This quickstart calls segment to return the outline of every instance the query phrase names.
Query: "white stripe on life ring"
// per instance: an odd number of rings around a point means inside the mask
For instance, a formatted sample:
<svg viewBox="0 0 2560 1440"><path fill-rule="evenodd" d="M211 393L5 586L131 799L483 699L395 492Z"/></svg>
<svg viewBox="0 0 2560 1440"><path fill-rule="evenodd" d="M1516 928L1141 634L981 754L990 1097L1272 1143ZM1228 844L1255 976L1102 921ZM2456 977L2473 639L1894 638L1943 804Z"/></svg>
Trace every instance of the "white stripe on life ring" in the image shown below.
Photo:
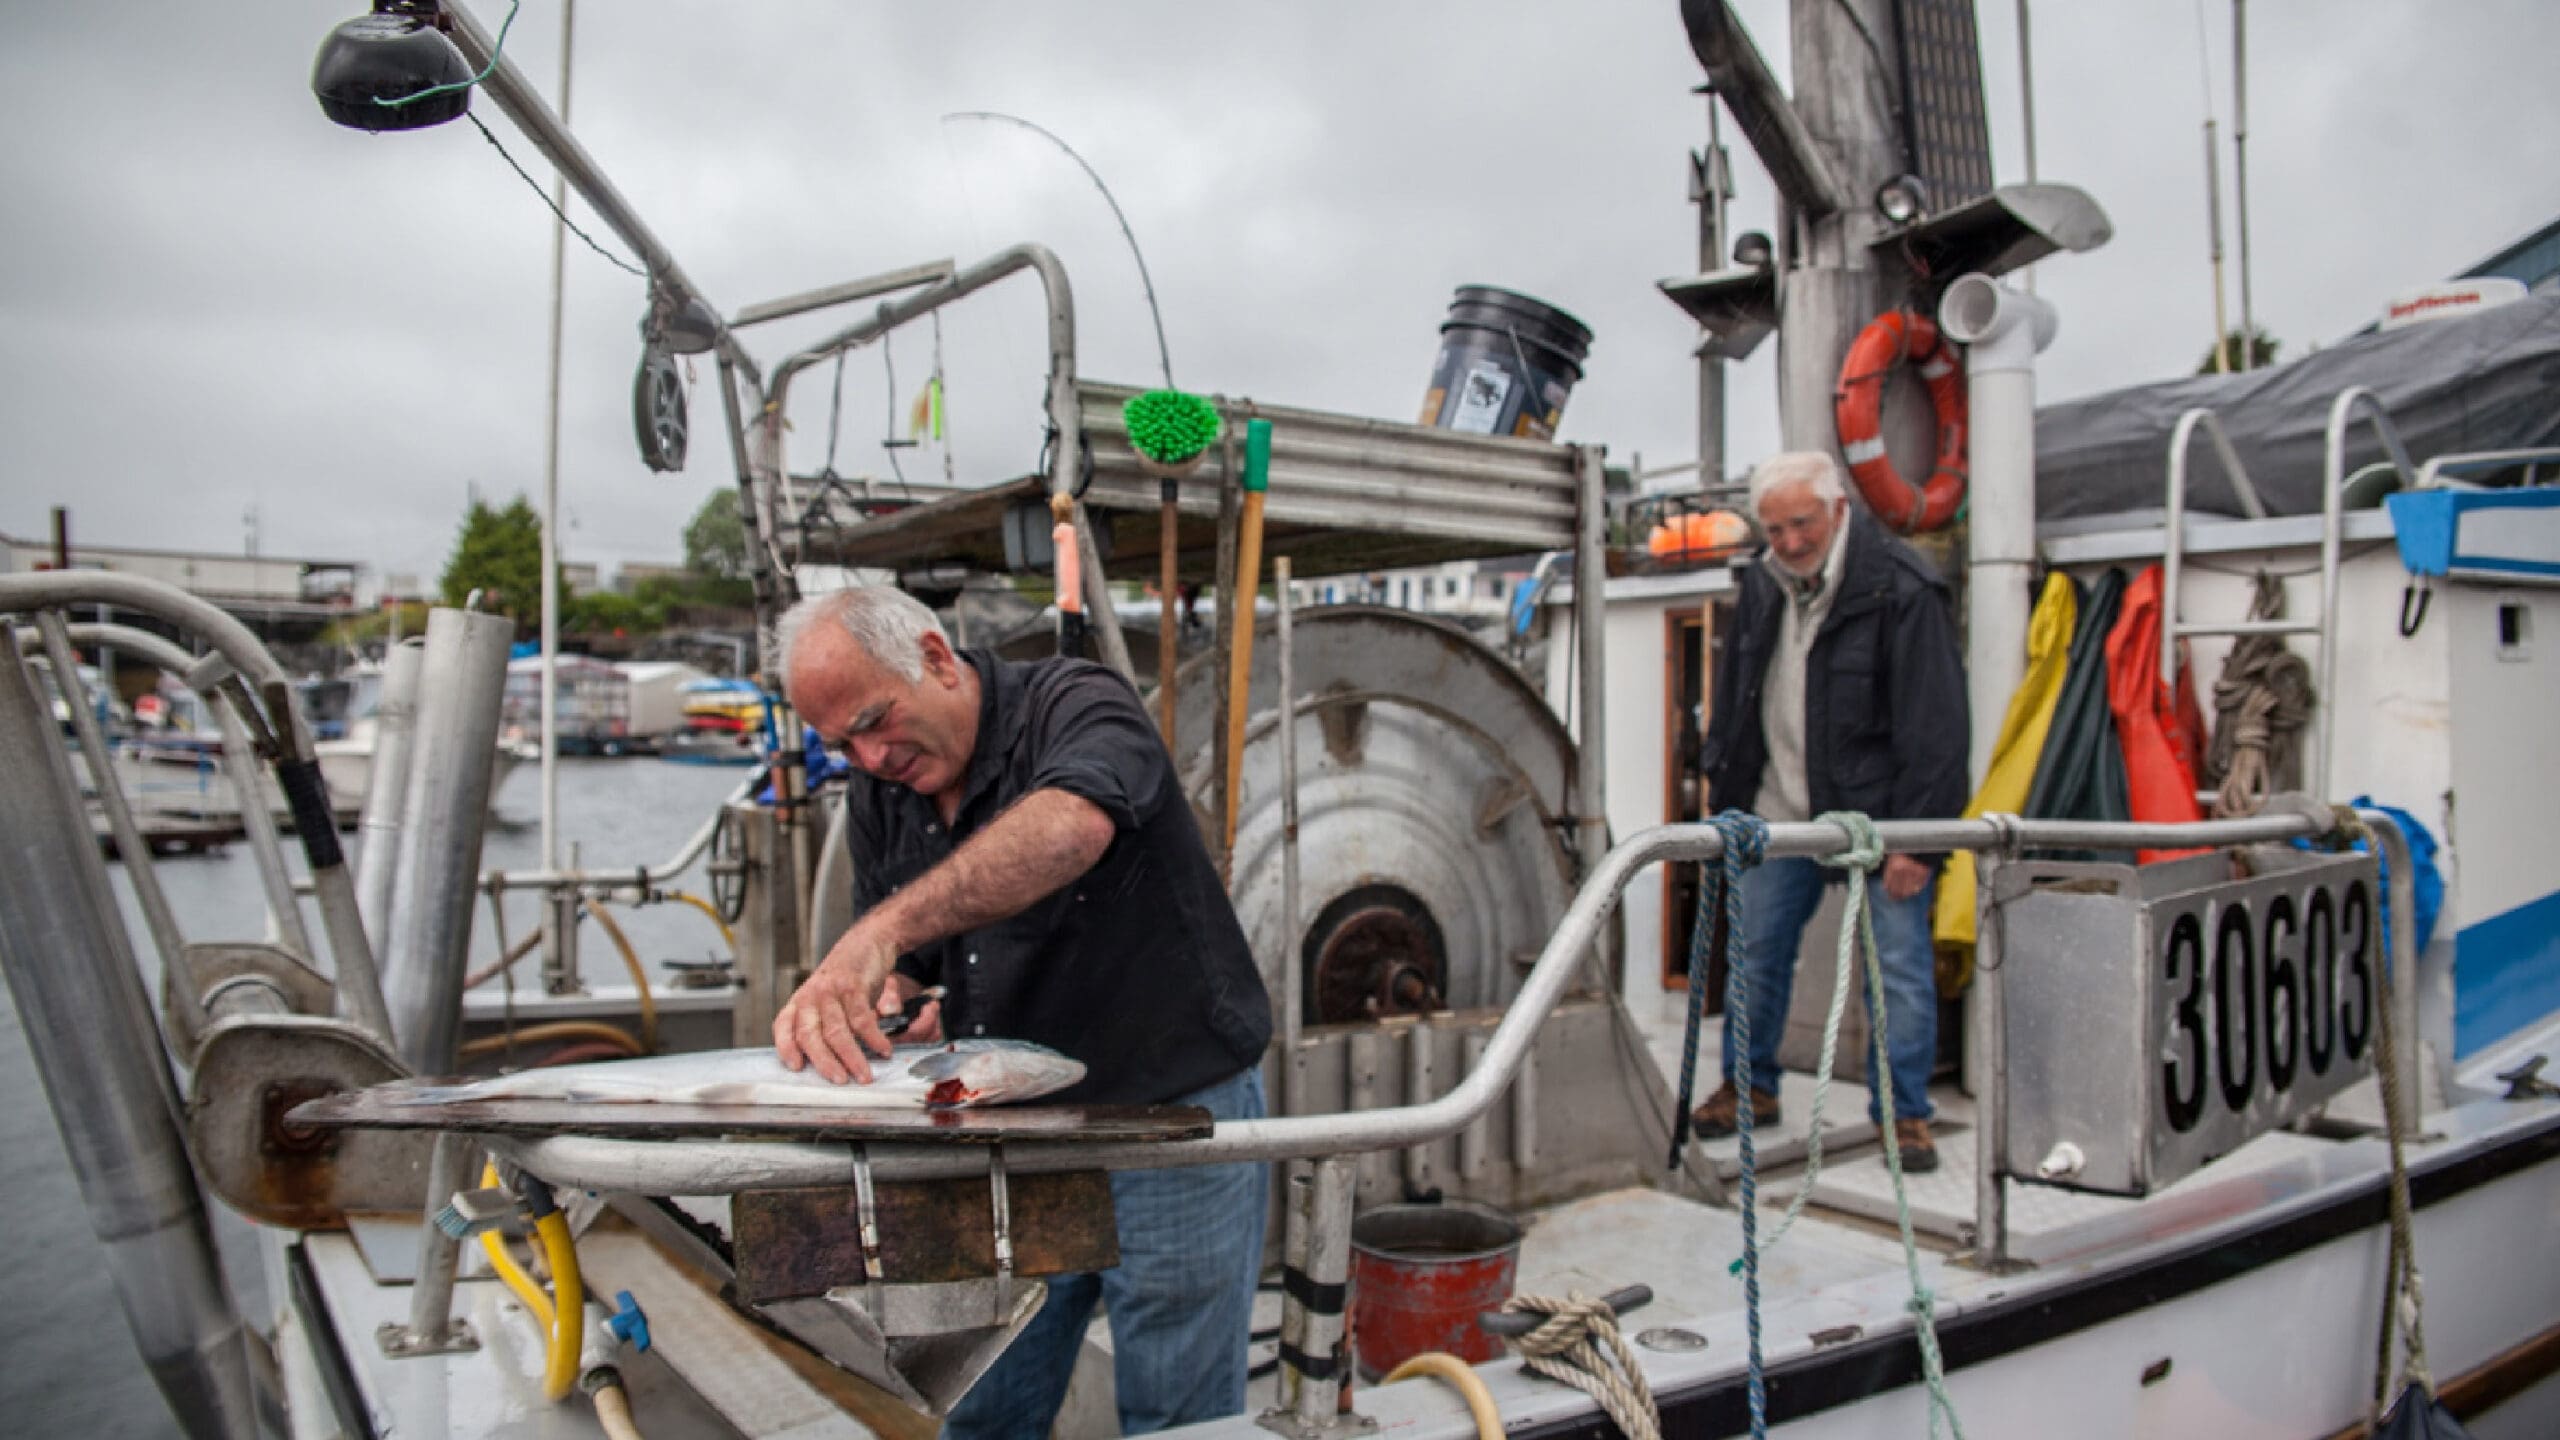
<svg viewBox="0 0 2560 1440"><path fill-rule="evenodd" d="M1941 359L1933 359L1921 365L1921 373L1924 379L1934 381L1951 373L1954 367L1951 362Z"/></svg>
<svg viewBox="0 0 2560 1440"><path fill-rule="evenodd" d="M1853 467L1883 457L1887 451L1882 438L1878 437L1844 444L1844 454Z"/></svg>

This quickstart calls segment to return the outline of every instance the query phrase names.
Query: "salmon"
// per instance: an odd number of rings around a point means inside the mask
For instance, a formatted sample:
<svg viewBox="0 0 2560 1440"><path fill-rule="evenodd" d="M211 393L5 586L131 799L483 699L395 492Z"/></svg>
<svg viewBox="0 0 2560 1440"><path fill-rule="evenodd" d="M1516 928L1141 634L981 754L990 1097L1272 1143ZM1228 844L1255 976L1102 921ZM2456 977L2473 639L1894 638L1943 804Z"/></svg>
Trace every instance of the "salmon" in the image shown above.
<svg viewBox="0 0 2560 1440"><path fill-rule="evenodd" d="M811 1067L794 1073L767 1046L540 1068L461 1084L410 1087L390 1103L420 1106L489 1099L535 1099L592 1103L645 1103L875 1110L971 1108L1028 1100L1063 1089L1084 1077L1084 1064L1041 1045L1016 1040L970 1039L935 1044L895 1047L887 1059L873 1061L873 1082L835 1084Z"/></svg>

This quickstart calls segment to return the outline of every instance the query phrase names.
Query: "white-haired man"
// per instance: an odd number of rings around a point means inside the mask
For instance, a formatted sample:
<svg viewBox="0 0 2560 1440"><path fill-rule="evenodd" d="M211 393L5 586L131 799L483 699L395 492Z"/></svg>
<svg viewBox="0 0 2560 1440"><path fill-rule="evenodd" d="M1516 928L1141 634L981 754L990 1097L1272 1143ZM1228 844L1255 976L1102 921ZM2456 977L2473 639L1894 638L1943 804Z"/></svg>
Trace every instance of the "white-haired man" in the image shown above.
<svg viewBox="0 0 2560 1440"><path fill-rule="evenodd" d="M1716 663L1713 713L1699 760L1712 807L1750 810L1771 821L1802 821L1832 810L1861 811L1878 820L1956 816L1966 803L1967 698L1946 585L1929 564L1849 503L1836 462L1820 452L1792 452L1765 461L1751 477L1750 502L1769 543L1762 563L1741 568L1732 619ZM1732 1134L1746 1085L1757 1125L1780 1117L1777 1051L1788 1009L1801 933L1836 873L1807 858L1775 858L1751 870L1744 883L1751 1055L1737 1055L1726 1018L1724 1083L1694 1114L1700 1135ZM1886 997L1896 1130L1906 1170L1927 1171L1937 1166L1926 1083L1935 1057L1937 1005L1931 923L1935 860L1895 854L1869 884Z"/></svg>
<svg viewBox="0 0 2560 1440"><path fill-rule="evenodd" d="M805 599L782 617L775 639L793 709L852 762L847 829L856 864L856 921L778 1015L773 1033L780 1058L842 1082L870 1079L870 1058L889 1053L877 1021L937 982L947 996L920 1011L907 1039L987 1035L1038 1041L1085 1062L1088 1075L1058 1101L1198 1104L1223 1120L1264 1114L1258 1067L1273 1026L1263 982L1165 751L1134 690L1113 671L1079 660L1006 663L987 651L955 651L926 607L890 587L862 587ZM1248 1164L1123 1172L1112 1176L1121 1264L1110 1272L1054 1278L1040 1314L945 1420L945 1436L1039 1438L1050 1432L1097 1298L1108 1302L1122 1432L1133 1434L1242 1412L1251 1304L1260 1266L1266 1179L1263 1166Z"/></svg>

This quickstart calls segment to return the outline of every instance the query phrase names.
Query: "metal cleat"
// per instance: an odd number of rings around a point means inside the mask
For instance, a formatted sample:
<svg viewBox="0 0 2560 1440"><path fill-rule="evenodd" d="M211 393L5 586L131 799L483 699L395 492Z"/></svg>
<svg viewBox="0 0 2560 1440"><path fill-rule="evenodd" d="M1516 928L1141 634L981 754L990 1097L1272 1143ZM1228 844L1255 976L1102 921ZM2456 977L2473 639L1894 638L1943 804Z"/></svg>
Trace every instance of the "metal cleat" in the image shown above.
<svg viewBox="0 0 2560 1440"><path fill-rule="evenodd" d="M2560 1085L2541 1078L2541 1073L2548 1061L2549 1056L2537 1054L2511 1071L2501 1073L2496 1078L2508 1087L2504 1097L2508 1102L2548 1097L2560 1099Z"/></svg>

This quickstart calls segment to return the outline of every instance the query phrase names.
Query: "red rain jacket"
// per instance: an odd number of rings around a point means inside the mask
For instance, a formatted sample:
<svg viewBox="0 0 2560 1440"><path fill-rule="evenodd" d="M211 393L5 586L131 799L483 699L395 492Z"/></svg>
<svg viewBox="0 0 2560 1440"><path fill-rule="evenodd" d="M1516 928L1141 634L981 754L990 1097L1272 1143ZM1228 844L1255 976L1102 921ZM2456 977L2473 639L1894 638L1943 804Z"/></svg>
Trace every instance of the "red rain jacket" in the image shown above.
<svg viewBox="0 0 2560 1440"><path fill-rule="evenodd" d="M2126 591L2119 617L2106 642L2109 705L2114 715L2127 776L2131 817L2138 822L2189 822L2204 818L2195 797L2203 724L2183 653L2178 666L2175 692L2159 678L2163 606L2163 571L2157 564L2143 570ZM2202 852L2198 849L2140 851L2143 864Z"/></svg>

